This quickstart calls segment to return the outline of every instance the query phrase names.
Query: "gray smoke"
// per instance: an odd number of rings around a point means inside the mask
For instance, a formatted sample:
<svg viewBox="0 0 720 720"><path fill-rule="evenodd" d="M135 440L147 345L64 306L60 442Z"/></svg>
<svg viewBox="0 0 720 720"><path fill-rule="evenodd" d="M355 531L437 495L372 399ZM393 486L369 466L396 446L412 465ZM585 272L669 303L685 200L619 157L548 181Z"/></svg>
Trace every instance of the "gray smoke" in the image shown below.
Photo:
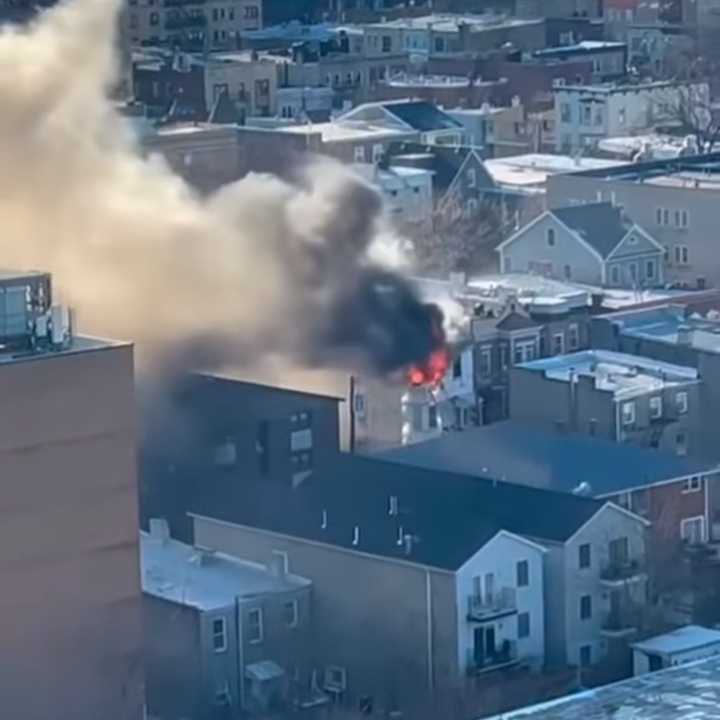
<svg viewBox="0 0 720 720"><path fill-rule="evenodd" d="M380 199L371 188L336 164L326 160L307 169L294 184L269 176L252 175L206 198L199 197L158 158L143 159L132 134L107 97L117 72L113 39L120 0L68 0L44 14L27 29L4 28L0 36L0 207L3 220L1 242L4 265L51 270L65 300L77 308L82 330L137 340L143 348L170 353L178 367L255 364L266 354L280 355L295 363L359 365L384 373L423 359L436 343L437 310L421 303L407 282L378 258L387 242Z"/></svg>

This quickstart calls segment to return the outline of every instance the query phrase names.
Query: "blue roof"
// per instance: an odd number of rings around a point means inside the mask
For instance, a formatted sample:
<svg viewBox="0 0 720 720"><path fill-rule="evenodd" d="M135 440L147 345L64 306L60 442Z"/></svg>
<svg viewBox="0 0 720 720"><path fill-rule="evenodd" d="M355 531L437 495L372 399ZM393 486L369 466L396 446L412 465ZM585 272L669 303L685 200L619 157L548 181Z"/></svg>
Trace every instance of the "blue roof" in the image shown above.
<svg viewBox="0 0 720 720"><path fill-rule="evenodd" d="M382 454L384 460L435 470L492 477L514 483L563 492L572 492L583 482L588 483L593 496L604 496L677 478L714 471L718 466L710 462L681 457L653 449L618 443L595 437L546 431L511 420L465 431L449 433L438 439L391 450Z"/></svg>

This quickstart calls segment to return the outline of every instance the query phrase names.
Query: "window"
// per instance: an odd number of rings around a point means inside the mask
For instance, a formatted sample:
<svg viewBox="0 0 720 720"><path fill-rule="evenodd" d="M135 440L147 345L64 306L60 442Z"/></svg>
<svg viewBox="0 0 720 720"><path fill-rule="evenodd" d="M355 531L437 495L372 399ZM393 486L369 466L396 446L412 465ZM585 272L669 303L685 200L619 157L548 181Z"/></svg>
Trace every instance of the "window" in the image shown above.
<svg viewBox="0 0 720 720"><path fill-rule="evenodd" d="M248 625L247 634L248 642L252 644L257 644L263 642L263 617L261 608L253 608L248 611L247 620Z"/></svg>
<svg viewBox="0 0 720 720"><path fill-rule="evenodd" d="M633 284L637 282L638 270L637 263L631 262L628 267L630 278Z"/></svg>
<svg viewBox="0 0 720 720"><path fill-rule="evenodd" d="M374 144L372 150L372 160L375 165L380 162L383 156L384 148L382 144Z"/></svg>
<svg viewBox="0 0 720 720"><path fill-rule="evenodd" d="M579 663L581 667L586 667L592 664L592 645L584 645L580 647L579 656Z"/></svg>
<svg viewBox="0 0 720 720"><path fill-rule="evenodd" d="M356 146L354 149L354 162L359 163L365 162L365 146Z"/></svg>
<svg viewBox="0 0 720 720"><path fill-rule="evenodd" d="M452 375L454 379L460 378L462 375L462 356L458 356L453 360Z"/></svg>
<svg viewBox="0 0 720 720"><path fill-rule="evenodd" d="M587 104L582 107L582 110L580 120L581 120L580 124L582 125L589 126L591 123L591 118L592 108Z"/></svg>
<svg viewBox="0 0 720 720"><path fill-rule="evenodd" d="M292 628L297 627L298 623L298 605L297 600L293 600L284 603L283 608L283 615L286 626Z"/></svg>
<svg viewBox="0 0 720 720"><path fill-rule="evenodd" d="M244 11L244 15L246 19L259 19L259 8L256 6L247 6Z"/></svg>
<svg viewBox="0 0 720 720"><path fill-rule="evenodd" d="M646 270L645 275L648 280L655 280L655 260L646 260Z"/></svg>
<svg viewBox="0 0 720 720"><path fill-rule="evenodd" d="M428 423L430 428L436 428L438 424L438 420L437 405L430 405L428 409Z"/></svg>
<svg viewBox="0 0 720 720"><path fill-rule="evenodd" d="M620 285L620 271L618 266L614 265L611 269L611 281L613 285Z"/></svg>
<svg viewBox="0 0 720 720"><path fill-rule="evenodd" d="M591 564L591 545L588 543L584 543L578 547L578 564L580 569L590 568Z"/></svg>
<svg viewBox="0 0 720 720"><path fill-rule="evenodd" d="M683 493L695 492L700 491L702 487L702 479L698 476L693 476L686 479L683 484Z"/></svg>
<svg viewBox="0 0 720 720"><path fill-rule="evenodd" d="M686 391L676 393L676 406L678 414L686 414L688 411L688 396Z"/></svg>
<svg viewBox="0 0 720 720"><path fill-rule="evenodd" d="M525 638L529 637L530 633L530 616L528 612L523 612L518 614L518 638Z"/></svg>
<svg viewBox="0 0 720 720"><path fill-rule="evenodd" d="M480 355L480 372L481 376L486 377L490 376L492 372L492 357L490 348L482 348Z"/></svg>
<svg viewBox="0 0 720 720"><path fill-rule="evenodd" d="M580 599L580 619L583 620L591 619L592 615L592 597L589 595L583 595Z"/></svg>
<svg viewBox="0 0 720 720"><path fill-rule="evenodd" d="M554 228L548 228L546 233L547 243L550 247L555 245L555 232Z"/></svg>
<svg viewBox="0 0 720 720"><path fill-rule="evenodd" d="M212 619L212 643L214 652L219 653L227 651L227 640L226 623L225 618L221 618Z"/></svg>
<svg viewBox="0 0 720 720"><path fill-rule="evenodd" d="M579 348L579 327L577 323L573 323L568 325L568 350L575 350Z"/></svg>
<svg viewBox="0 0 720 720"><path fill-rule="evenodd" d="M513 360L514 364L518 364L534 360L536 355L536 344L535 339L531 341L515 341L513 348Z"/></svg>
<svg viewBox="0 0 720 720"><path fill-rule="evenodd" d="M553 335L553 355L562 355L564 352L564 333L557 333Z"/></svg>
<svg viewBox="0 0 720 720"><path fill-rule="evenodd" d="M673 216L674 214L674 224L676 228L682 229L686 229L688 226L688 214L687 210L675 210Z"/></svg>
<svg viewBox="0 0 720 720"><path fill-rule="evenodd" d="M687 453L687 435L683 432L679 432L676 436L676 454L680 456L685 456Z"/></svg>
<svg viewBox="0 0 720 720"><path fill-rule="evenodd" d="M630 426L634 424L635 420L635 405L634 401L622 403L621 407L622 421L623 426Z"/></svg>
<svg viewBox="0 0 720 720"><path fill-rule="evenodd" d="M382 52L387 53L391 52L392 48L392 40L391 36L384 35L381 40L382 44Z"/></svg>
<svg viewBox="0 0 720 720"><path fill-rule="evenodd" d="M688 264L689 258L689 252L687 246L679 245L675 245L675 259L676 263L681 264Z"/></svg>
<svg viewBox="0 0 720 720"><path fill-rule="evenodd" d="M650 419L657 419L662 417L662 397L660 396L650 397L649 403L650 415Z"/></svg>
<svg viewBox="0 0 720 720"><path fill-rule="evenodd" d="M571 279L572 273L572 271L571 266L566 264L564 267L564 275L565 279Z"/></svg>
<svg viewBox="0 0 720 720"><path fill-rule="evenodd" d="M595 109L594 118L594 124L597 126L601 126L603 123L603 110L601 105L597 105Z"/></svg>
<svg viewBox="0 0 720 720"><path fill-rule="evenodd" d="M334 666L330 666L326 669L325 676L325 689L337 692L341 692L345 690L347 686L347 676L345 668Z"/></svg>
<svg viewBox="0 0 720 720"><path fill-rule="evenodd" d="M473 168L469 168L466 174L468 188L475 188L477 183L476 170Z"/></svg>
<svg viewBox="0 0 720 720"><path fill-rule="evenodd" d="M682 519L680 529L681 535L681 539L690 545L695 545L703 543L705 539L704 530L704 517L700 516Z"/></svg>
<svg viewBox="0 0 720 720"><path fill-rule="evenodd" d="M571 123L571 107L569 103L561 103L561 122L566 123Z"/></svg>
<svg viewBox="0 0 720 720"><path fill-rule="evenodd" d="M516 563L516 573L517 587L527 587L529 584L529 565L527 560L523 560Z"/></svg>

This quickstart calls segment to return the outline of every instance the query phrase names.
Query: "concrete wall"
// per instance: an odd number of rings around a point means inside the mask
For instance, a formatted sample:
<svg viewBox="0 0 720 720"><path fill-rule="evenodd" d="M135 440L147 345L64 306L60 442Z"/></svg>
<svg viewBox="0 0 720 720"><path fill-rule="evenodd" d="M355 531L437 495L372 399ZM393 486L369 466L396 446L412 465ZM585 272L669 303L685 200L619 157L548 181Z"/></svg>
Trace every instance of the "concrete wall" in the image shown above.
<svg viewBox="0 0 720 720"><path fill-rule="evenodd" d="M467 619L469 598L474 594L474 577L483 578L486 573L493 573L495 590L500 593L505 587L514 590L517 606L517 613L482 624L495 626L496 647L500 648L504 639L517 643L518 656L527 660L538 669L544 665L545 649L543 553L541 549L522 540L500 532L456 573L458 634L458 664L463 669L474 648L474 629L480 625ZM527 587L517 587L517 562L527 561L529 569L529 582ZM518 613L529 613L530 636L524 638L518 638Z"/></svg>
<svg viewBox="0 0 720 720"><path fill-rule="evenodd" d="M289 570L312 580L314 632L311 652L318 667L336 665L347 668L347 700L354 703L360 695L370 694L378 706L414 701L428 694L431 687L440 688L455 685L459 680L457 629L458 625L454 575L362 554L362 539L359 553L203 519L195 519L195 539L197 543L226 551L256 562L268 562L274 549L288 552ZM430 601L428 609L428 582Z"/></svg>
<svg viewBox="0 0 720 720"><path fill-rule="evenodd" d="M602 285L604 281L600 259L554 218L548 215L521 231L519 236L500 251L502 271L508 272L507 262L510 261L510 271L515 272L534 271L561 280L569 280L594 285ZM550 245L547 238L550 228L555 232L554 245Z"/></svg>
<svg viewBox="0 0 720 720"><path fill-rule="evenodd" d="M6 363L0 367L0 393L4 399L0 415L0 465L2 469L2 500L0 504L0 618L0 694L4 715L21 720L43 720L56 716L60 707L64 716L85 720L109 717L137 720L141 717L143 683L137 519L137 497L132 346L115 347Z"/></svg>

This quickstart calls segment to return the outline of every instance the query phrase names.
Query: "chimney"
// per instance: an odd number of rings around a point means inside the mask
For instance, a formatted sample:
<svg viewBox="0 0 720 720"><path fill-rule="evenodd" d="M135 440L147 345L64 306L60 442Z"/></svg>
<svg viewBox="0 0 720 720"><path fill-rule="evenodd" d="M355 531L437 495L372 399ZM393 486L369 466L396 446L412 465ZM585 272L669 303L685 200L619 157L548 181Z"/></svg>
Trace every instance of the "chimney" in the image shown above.
<svg viewBox="0 0 720 720"><path fill-rule="evenodd" d="M150 518L149 523L150 537L161 542L164 546L170 538L169 526L167 520L162 518Z"/></svg>
<svg viewBox="0 0 720 720"><path fill-rule="evenodd" d="M353 530L353 534L352 545L356 547L359 545L360 539L360 528L359 526L355 526Z"/></svg>

